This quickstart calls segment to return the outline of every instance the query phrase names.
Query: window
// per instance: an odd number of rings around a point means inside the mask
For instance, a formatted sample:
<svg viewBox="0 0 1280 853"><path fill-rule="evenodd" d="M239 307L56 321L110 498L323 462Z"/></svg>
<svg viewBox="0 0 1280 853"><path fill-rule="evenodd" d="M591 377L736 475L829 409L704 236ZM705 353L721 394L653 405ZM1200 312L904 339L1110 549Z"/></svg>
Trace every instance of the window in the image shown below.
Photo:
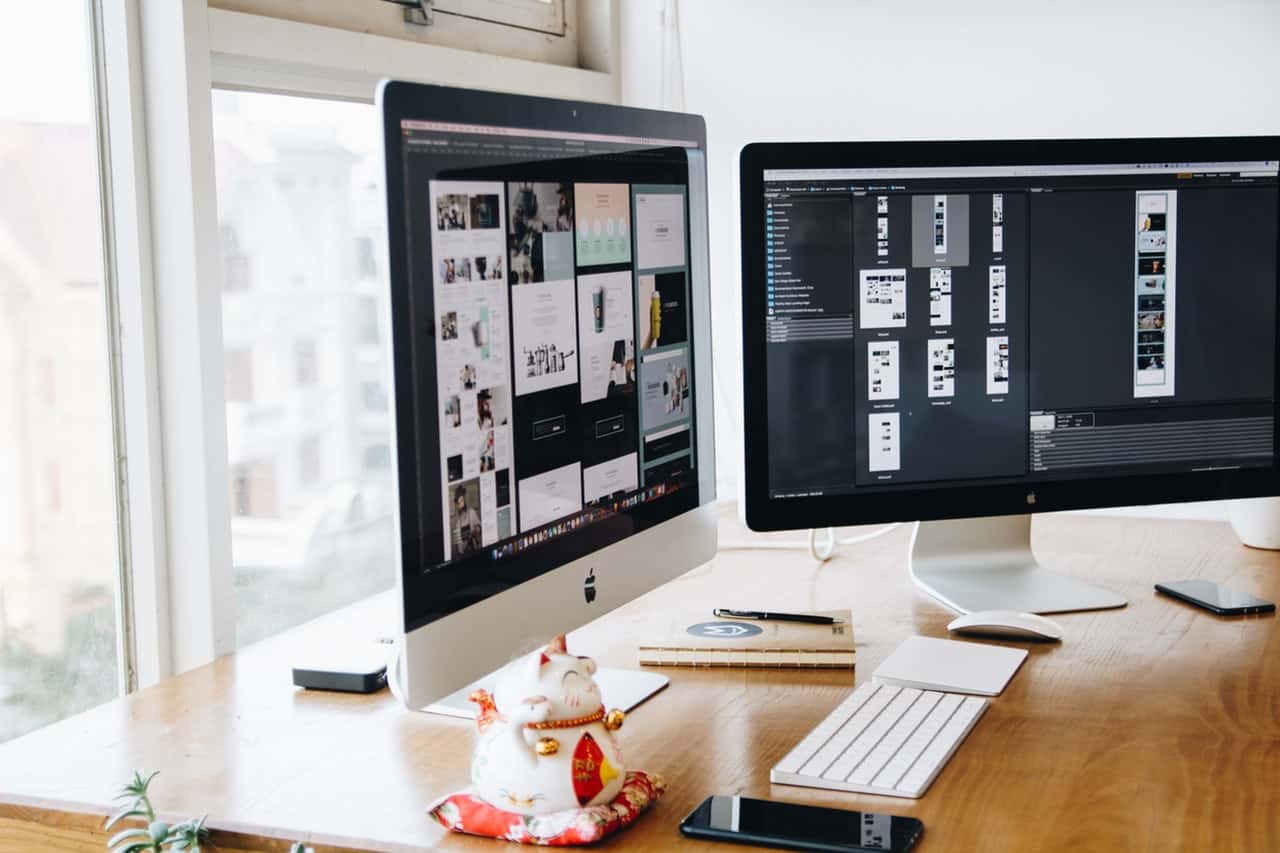
<svg viewBox="0 0 1280 853"><path fill-rule="evenodd" d="M380 346L382 341L382 334L380 329L378 305L377 300L372 297L363 297L359 304L359 318L358 339L360 344L364 346Z"/></svg>
<svg viewBox="0 0 1280 853"><path fill-rule="evenodd" d="M230 402L251 402L254 398L252 351L246 350L227 350L224 355L226 375L226 399Z"/></svg>
<svg viewBox="0 0 1280 853"><path fill-rule="evenodd" d="M221 244L222 252L223 286L225 291L230 292L242 291L249 288L249 267L247 257L240 251L237 234L233 226L223 225L220 229Z"/></svg>
<svg viewBox="0 0 1280 853"><path fill-rule="evenodd" d="M208 7L290 20L313 25L435 45L574 67L578 65L580 44L590 49L590 38L580 38L580 33L590 29L590 19L598 3L567 3L563 0L433 0L431 25L406 25L406 16L418 21L422 18L417 9L377 0L209 0Z"/></svg>
<svg viewBox="0 0 1280 853"><path fill-rule="evenodd" d="M374 243L369 236L361 236L356 238L355 252L356 258L356 271L358 276L372 278L377 276L378 270Z"/></svg>
<svg viewBox="0 0 1280 853"><path fill-rule="evenodd" d="M365 381L362 385L362 393L364 409L368 412L386 412L388 405L387 393L379 381Z"/></svg>
<svg viewBox="0 0 1280 853"><path fill-rule="evenodd" d="M515 26L563 37L565 30L564 5L563 0L435 0L434 9L439 12Z"/></svg>
<svg viewBox="0 0 1280 853"><path fill-rule="evenodd" d="M86 2L49 2L27 5L0 36L0 99L0 657L0 743L115 697L119 689L115 596L118 568L111 418L96 138Z"/></svg>
<svg viewBox="0 0 1280 853"><path fill-rule="evenodd" d="M366 470L386 470L390 468L390 449L388 444L377 444L366 448L364 454L364 462Z"/></svg>
<svg viewBox="0 0 1280 853"><path fill-rule="evenodd" d="M300 442L298 450L299 466L299 480L304 485L311 485L320 480L322 463L319 440L315 436L303 438Z"/></svg>
<svg viewBox="0 0 1280 853"><path fill-rule="evenodd" d="M224 269L230 253L253 271L252 288L223 292L223 333L229 375L252 375L249 395L228 393L228 428L237 642L241 646L393 586L396 558L393 530L394 483L389 462L390 423L385 397L376 395L388 371L388 341L377 320L385 309L386 287L370 270L385 239L379 129L374 108L364 104L215 90L213 96L218 202ZM380 444L382 455L371 464L366 448ZM243 354L251 351L259 356L251 372Z"/></svg>
<svg viewBox="0 0 1280 853"><path fill-rule="evenodd" d="M276 484L275 464L271 461L256 461L235 466L232 472L232 484L233 514L242 517L273 518L277 516Z"/></svg>
<svg viewBox="0 0 1280 853"><path fill-rule="evenodd" d="M295 380L298 387L315 385L318 380L318 361L316 343L312 340L300 340L295 345L295 363L296 371Z"/></svg>

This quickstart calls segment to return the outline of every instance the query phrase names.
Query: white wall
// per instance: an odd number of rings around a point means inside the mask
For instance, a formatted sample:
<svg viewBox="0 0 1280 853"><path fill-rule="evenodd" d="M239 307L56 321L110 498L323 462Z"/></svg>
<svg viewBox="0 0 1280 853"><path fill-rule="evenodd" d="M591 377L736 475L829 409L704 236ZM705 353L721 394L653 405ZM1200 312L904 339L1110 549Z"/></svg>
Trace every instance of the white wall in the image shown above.
<svg viewBox="0 0 1280 853"><path fill-rule="evenodd" d="M677 1L623 0L623 100L638 105L683 109L706 116L708 132L713 293L719 406L717 429L722 496L734 487L741 464L741 386L737 158L740 147L750 141L1243 134L1280 132L1280 3L1275 0L1136 2L1129 0L971 0L896 0L887 3L864 0L684 0L678 7L684 104L663 83L680 69L663 50L663 20ZM1209 506L1202 511L1220 517L1221 508Z"/></svg>

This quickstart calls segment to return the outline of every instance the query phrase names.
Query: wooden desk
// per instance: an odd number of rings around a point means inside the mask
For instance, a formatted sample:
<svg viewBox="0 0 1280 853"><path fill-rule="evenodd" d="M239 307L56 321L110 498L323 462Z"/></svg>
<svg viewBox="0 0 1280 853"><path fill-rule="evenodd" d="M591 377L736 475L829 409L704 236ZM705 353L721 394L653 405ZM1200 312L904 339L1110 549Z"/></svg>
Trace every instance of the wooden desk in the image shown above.
<svg viewBox="0 0 1280 853"><path fill-rule="evenodd" d="M622 733L631 764L666 775L669 794L611 847L662 850L681 844L676 825L708 793L729 793L918 816L928 828L919 850L1275 850L1280 843L1280 631L1273 616L1224 620L1152 593L1154 580L1201 576L1280 600L1280 555L1243 548L1224 524L1063 516L1037 520L1035 539L1042 561L1128 596L1125 610L1061 615L1066 637L1062 645L1031 645L1031 657L919 802L769 785L769 769L853 687L850 672L667 669L672 686L630 716ZM384 597L0 747L0 851L102 851L101 821L115 792L136 766L162 770L155 784L156 806L173 818L208 812L219 850L284 851L286 839L309 839L319 850L502 849L495 842L443 835L423 814L432 797L466 785L473 725L403 710L385 693L369 698L297 692L288 684L288 654L321 631L376 621ZM911 586L905 567L907 526L883 538L849 549L819 568L802 552L726 552L710 563L574 634L569 644L609 665L634 664L634 624L645 611L678 601L759 604L785 609L848 606L854 610L861 682L902 639L914 633L943 637L950 614ZM724 538L741 538L728 512ZM688 848L725 851L724 846L683 842Z"/></svg>

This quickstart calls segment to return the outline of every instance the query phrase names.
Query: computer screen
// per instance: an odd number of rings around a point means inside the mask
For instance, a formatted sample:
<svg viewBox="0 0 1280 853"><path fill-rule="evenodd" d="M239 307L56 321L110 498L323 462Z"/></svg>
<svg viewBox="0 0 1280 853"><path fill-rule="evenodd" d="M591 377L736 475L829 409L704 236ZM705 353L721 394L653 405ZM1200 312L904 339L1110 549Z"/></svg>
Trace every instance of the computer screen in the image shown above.
<svg viewBox="0 0 1280 853"><path fill-rule="evenodd" d="M694 141L404 118L390 156L400 160L407 287L393 286L393 328L406 620L410 630L698 506L693 340L690 294L690 163L702 155Z"/></svg>
<svg viewBox="0 0 1280 853"><path fill-rule="evenodd" d="M929 165L763 168L757 185L764 240L743 247L743 262L766 295L752 306L764 316L748 346L763 348L768 500L1016 484L1034 501L1036 484L1088 478L1270 468L1275 464L1278 191L1276 161L1013 163L947 166L941 158Z"/></svg>

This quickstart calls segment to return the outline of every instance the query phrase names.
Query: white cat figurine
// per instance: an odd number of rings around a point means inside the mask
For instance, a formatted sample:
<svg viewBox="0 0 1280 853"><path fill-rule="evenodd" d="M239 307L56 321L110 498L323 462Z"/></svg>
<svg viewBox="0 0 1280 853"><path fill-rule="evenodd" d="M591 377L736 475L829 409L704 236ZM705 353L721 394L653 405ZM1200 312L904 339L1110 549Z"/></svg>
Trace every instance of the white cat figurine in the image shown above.
<svg viewBox="0 0 1280 853"><path fill-rule="evenodd" d="M596 665L592 659L567 653L563 634L541 651L505 670L492 695L478 690L469 697L481 707L477 721L481 734L473 759L471 774L475 794L497 808L523 815L540 815L613 801L621 788L625 775L621 751L613 732L622 726L622 711L605 711L594 676Z"/></svg>

